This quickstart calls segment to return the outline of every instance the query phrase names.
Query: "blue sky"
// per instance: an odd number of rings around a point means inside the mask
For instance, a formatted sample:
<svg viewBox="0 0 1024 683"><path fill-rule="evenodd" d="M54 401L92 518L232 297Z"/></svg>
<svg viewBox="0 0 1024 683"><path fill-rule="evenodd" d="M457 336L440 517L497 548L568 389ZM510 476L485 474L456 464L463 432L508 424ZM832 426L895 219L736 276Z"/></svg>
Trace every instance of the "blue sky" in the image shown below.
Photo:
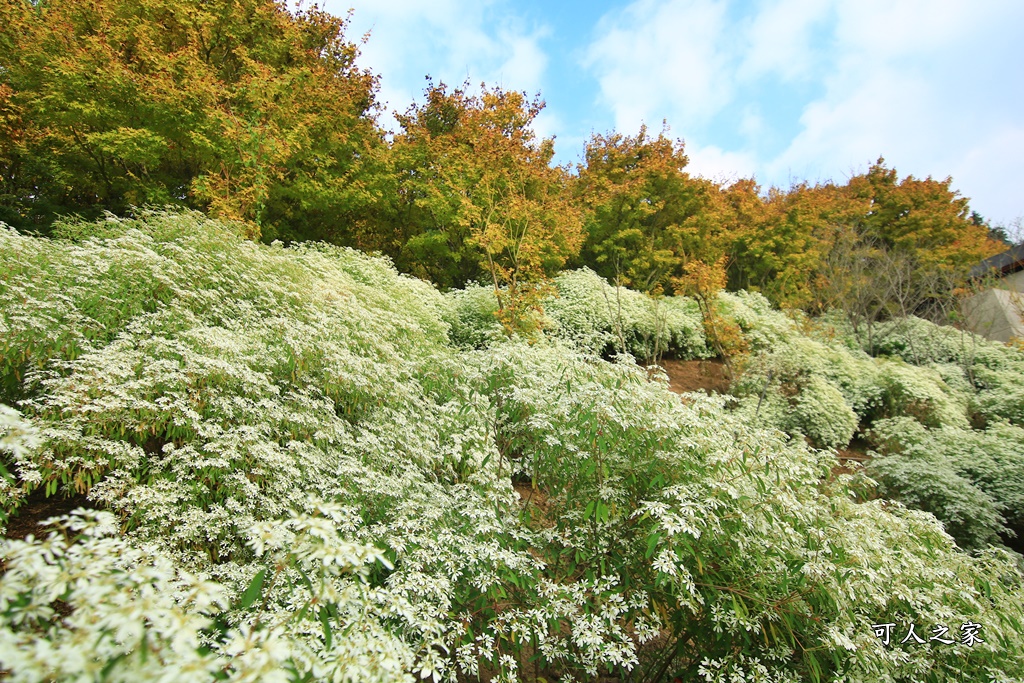
<svg viewBox="0 0 1024 683"><path fill-rule="evenodd" d="M326 0L325 9L342 16L352 8L351 39L370 32L359 61L381 77L380 98L389 110L404 110L422 95L426 74L454 86L469 81L540 94L548 105L535 124L538 135L555 136L558 162L578 163L589 135L612 130L634 135L643 122L656 132L666 120L672 137L684 139L691 172L723 180L754 176L763 185L787 186L797 180L843 182L881 156L902 175L953 177L953 187L971 199L971 207L996 223L1007 224L1024 215L1024 2L1017 0L660 0L565 2L486 0ZM394 126L387 114L381 123Z"/></svg>

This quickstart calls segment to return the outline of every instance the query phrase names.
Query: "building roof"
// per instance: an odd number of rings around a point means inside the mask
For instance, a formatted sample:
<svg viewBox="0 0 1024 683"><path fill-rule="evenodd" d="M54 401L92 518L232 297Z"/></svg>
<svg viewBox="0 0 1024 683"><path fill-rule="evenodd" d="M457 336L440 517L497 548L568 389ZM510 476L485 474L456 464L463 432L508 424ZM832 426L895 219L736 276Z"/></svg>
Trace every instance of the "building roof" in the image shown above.
<svg viewBox="0 0 1024 683"><path fill-rule="evenodd" d="M1024 242L1004 252L985 259L971 269L970 274L972 278L982 277L994 271L1000 275L1005 275L1024 268Z"/></svg>

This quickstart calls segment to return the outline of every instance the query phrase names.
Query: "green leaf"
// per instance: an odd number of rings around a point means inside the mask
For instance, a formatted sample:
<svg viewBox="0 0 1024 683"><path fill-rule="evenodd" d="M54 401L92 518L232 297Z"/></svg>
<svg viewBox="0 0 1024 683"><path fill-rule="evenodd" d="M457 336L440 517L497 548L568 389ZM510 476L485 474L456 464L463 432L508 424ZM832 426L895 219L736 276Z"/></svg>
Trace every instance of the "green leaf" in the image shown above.
<svg viewBox="0 0 1024 683"><path fill-rule="evenodd" d="M821 675L822 673L820 665L814 655L808 655L808 660L810 668L810 674L811 680L817 683L821 680Z"/></svg>
<svg viewBox="0 0 1024 683"><path fill-rule="evenodd" d="M318 611L319 619L323 627L325 639L325 650L330 650L332 643L332 630L329 622L328 611L325 606Z"/></svg>
<svg viewBox="0 0 1024 683"><path fill-rule="evenodd" d="M648 559L652 557L662 537L659 533L653 533L648 537L647 544L647 549L644 557Z"/></svg>
<svg viewBox="0 0 1024 683"><path fill-rule="evenodd" d="M262 591L266 575L266 569L261 569L253 578L250 584L242 596L239 605L239 609L247 609L259 598Z"/></svg>

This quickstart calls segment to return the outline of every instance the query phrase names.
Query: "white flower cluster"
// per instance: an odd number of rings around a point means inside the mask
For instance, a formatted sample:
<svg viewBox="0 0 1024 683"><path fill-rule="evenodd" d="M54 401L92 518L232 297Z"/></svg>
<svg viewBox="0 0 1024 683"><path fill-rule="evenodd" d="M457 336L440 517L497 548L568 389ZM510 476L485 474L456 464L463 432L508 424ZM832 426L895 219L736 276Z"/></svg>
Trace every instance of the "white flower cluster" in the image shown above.
<svg viewBox="0 0 1024 683"><path fill-rule="evenodd" d="M739 291L741 292L721 292L717 299L717 305L721 313L739 326L752 350L771 349L789 340L799 332L797 321L788 314L772 307L771 302L758 292Z"/></svg>
<svg viewBox="0 0 1024 683"><path fill-rule="evenodd" d="M560 274L553 280L557 293L542 300L544 312L541 323L547 337L567 343L584 353L609 356L626 352L641 360L653 359L667 353L679 358L705 358L711 354L706 343L700 312L695 301L684 297L651 297L624 287L616 288L592 271L585 268ZM453 342L467 348L483 348L505 337L495 315L497 305L493 287L470 284L465 289L452 291L446 297L450 304L447 316Z"/></svg>
<svg viewBox="0 0 1024 683"><path fill-rule="evenodd" d="M1019 527L1024 521L1024 429L1004 422L992 424L984 431L953 428L928 429L910 418L903 417L879 421L872 427L871 436L878 449L868 471L882 484L883 492L912 506L932 512L942 521L947 531L964 547L977 548L999 541L998 534L1006 531L1004 524L1008 523Z"/></svg>
<svg viewBox="0 0 1024 683"><path fill-rule="evenodd" d="M13 510L24 496L23 488L17 486L14 478L5 466L2 454L7 453L15 462L27 460L30 454L39 444L39 437L37 431L23 419L19 412L9 406L0 403L0 498L7 501L7 506ZM7 511L0 507L0 534L4 529L3 523L7 520Z"/></svg>
<svg viewBox="0 0 1024 683"><path fill-rule="evenodd" d="M46 540L6 541L0 544L0 556L8 566L0 582L0 666L9 670L14 681L62 680L165 681L268 681L284 683L310 674L324 681L411 681L412 651L382 628L378 606L363 582L344 578L346 574L365 577L367 563L386 562L380 550L338 539L338 509L322 505L320 517L297 516L272 528L253 529L254 544L265 550L275 547L272 577L263 569L240 600L243 610L255 605L254 618L232 626L231 595L226 586L183 570L156 546L132 544L118 535L118 524L111 513L85 510L49 522L55 527ZM290 592L285 603L270 584L287 579L305 578L304 587ZM286 541L287 548L277 548L275 541Z"/></svg>
<svg viewBox="0 0 1024 683"><path fill-rule="evenodd" d="M855 502L860 476L829 476L833 458L726 408L725 397L689 395L685 401L629 360L609 364L566 343L534 343L486 337L478 350L455 345L458 299L398 274L384 261L330 246L270 247L244 242L228 226L193 215L156 214L64 229L67 239L47 240L0 231L0 266L12 275L0 283L0 402L20 406L40 441L0 451L15 491L83 492L103 512L79 511L46 538L4 542L0 594L0 667L14 680L458 681L470 676L490 680L590 680L607 675L655 680L686 671L751 680L802 680L814 669L851 681L1018 676L1024 669L1022 577L1008 557L992 549L974 557L961 552L932 516L881 501ZM806 426L842 399L861 418L884 404L854 396L858 372L845 367L845 358L872 368L882 362L798 336L798 324L749 295L727 295L760 346L804 338L802 357L756 355L787 367L784 410ZM963 658L952 649L878 649L869 626L881 617L914 622L984 622L989 640ZM849 425L840 418L824 424L816 438L839 442ZM699 323L684 300L678 330Z"/></svg>
<svg viewBox="0 0 1024 683"><path fill-rule="evenodd" d="M1024 354L1019 349L916 318L892 320L875 329L874 352L888 354L873 358L859 348L850 348L850 335L835 337L829 316L816 324L804 326L809 336L794 328L781 340L770 341L748 361L746 371L734 384L739 413L792 434L805 434L818 446L843 448L858 429L877 450L869 471L881 483L881 493L936 515L962 546L978 549L1009 535L1020 522L1024 501L1024 454L1019 448L1022 398L1024 394ZM764 327L779 329L778 314L771 314ZM748 312L745 325L756 332L758 319Z"/></svg>
<svg viewBox="0 0 1024 683"><path fill-rule="evenodd" d="M545 301L545 311L551 322L550 333L559 338L570 341L583 351L597 355L619 353L629 353L643 361L668 353L678 358L703 358L709 356L699 309L695 301L685 297L651 297L624 287L615 288L591 270L585 269L560 273L554 283L559 295Z"/></svg>
<svg viewBox="0 0 1024 683"><path fill-rule="evenodd" d="M862 351L849 348L840 343L830 343L803 336L794 331L788 339L765 348L750 359L743 375L737 379L733 389L738 396L747 398L741 402L742 410L748 414L756 411L755 405L761 404L760 415L767 422L787 431L804 433L822 447L844 447L858 428L881 418L904 415L910 416L929 426L951 426L967 428L971 398L961 371L947 364L928 367L912 366L899 359L872 358Z"/></svg>

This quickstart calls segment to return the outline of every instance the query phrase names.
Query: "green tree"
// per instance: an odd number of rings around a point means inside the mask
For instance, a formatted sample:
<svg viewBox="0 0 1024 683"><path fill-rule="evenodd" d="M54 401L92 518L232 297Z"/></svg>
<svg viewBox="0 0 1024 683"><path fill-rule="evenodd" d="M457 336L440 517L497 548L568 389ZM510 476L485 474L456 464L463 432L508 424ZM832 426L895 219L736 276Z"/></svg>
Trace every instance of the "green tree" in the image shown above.
<svg viewBox="0 0 1024 683"><path fill-rule="evenodd" d="M616 283L651 293L660 293L669 283L669 277L678 274L686 256L687 243L683 225L706 209L713 186L705 180L691 178L684 170L688 162L682 141L672 141L663 131L653 138L643 125L635 137L618 134L594 135L585 148L585 164L580 166L576 190L577 199L587 210L587 239L580 257L583 264Z"/></svg>
<svg viewBox="0 0 1024 683"><path fill-rule="evenodd" d="M443 84L428 86L424 104L412 106L399 120L403 130L395 139L392 151L398 176L396 215L407 218L396 239L402 243L398 258L399 267L447 287L461 286L470 280L485 277L493 283L498 303L498 316L510 331L528 324L530 308L537 308L549 277L578 251L583 240L580 212L572 200L566 170L552 166L553 139L537 140L530 127L544 103L527 99L522 93L483 86L479 95L470 94L466 87L450 90Z"/></svg>
<svg viewBox="0 0 1024 683"><path fill-rule="evenodd" d="M3 179L2 219L22 228L45 229L56 214L77 213L92 217L106 211L122 214L135 204L174 204L200 208L218 216L244 220L266 237L346 239L336 226L354 223L373 199L365 177L379 155L382 139L373 117L375 78L354 66L358 47L344 38L346 21L315 8L291 12L284 3L265 0L208 3L197 0L54 0L38 3L14 0L0 6L0 42L5 56L0 75L0 175Z"/></svg>

